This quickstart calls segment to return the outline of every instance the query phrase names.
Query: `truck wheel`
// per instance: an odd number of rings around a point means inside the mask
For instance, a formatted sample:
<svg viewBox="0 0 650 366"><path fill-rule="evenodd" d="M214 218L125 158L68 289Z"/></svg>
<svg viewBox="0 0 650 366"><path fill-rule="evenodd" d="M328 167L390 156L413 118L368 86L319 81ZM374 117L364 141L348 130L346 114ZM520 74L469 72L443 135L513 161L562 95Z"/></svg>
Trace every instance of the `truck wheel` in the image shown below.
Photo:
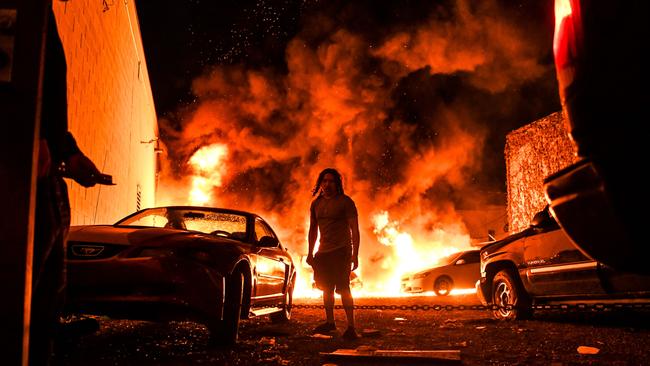
<svg viewBox="0 0 650 366"><path fill-rule="evenodd" d="M449 277L445 276L440 276L442 277L437 278L434 285L434 292L435 292L437 296L445 296L449 295L449 294L453 288L453 282Z"/></svg>
<svg viewBox="0 0 650 366"><path fill-rule="evenodd" d="M532 317L532 311L530 298L525 291L518 278L514 277L511 271L505 270L500 270L494 277L492 283L492 303L500 307L511 306L511 309L502 308L492 311L496 319L503 320L526 319Z"/></svg>

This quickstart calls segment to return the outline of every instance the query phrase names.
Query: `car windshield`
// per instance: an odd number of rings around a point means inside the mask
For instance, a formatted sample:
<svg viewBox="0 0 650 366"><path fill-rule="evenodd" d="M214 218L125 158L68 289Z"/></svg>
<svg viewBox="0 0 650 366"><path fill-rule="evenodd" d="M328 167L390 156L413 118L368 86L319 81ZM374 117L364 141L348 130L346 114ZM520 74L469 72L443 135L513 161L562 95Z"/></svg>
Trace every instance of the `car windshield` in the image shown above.
<svg viewBox="0 0 650 366"><path fill-rule="evenodd" d="M445 257L440 258L437 262L438 265L446 265L454 263L458 257L463 253L461 252L457 252L455 253L454 253Z"/></svg>
<svg viewBox="0 0 650 366"><path fill-rule="evenodd" d="M246 238L246 216L235 213L186 208L151 208L134 215L126 218L116 223L116 226L129 226L169 228L196 231L240 239Z"/></svg>

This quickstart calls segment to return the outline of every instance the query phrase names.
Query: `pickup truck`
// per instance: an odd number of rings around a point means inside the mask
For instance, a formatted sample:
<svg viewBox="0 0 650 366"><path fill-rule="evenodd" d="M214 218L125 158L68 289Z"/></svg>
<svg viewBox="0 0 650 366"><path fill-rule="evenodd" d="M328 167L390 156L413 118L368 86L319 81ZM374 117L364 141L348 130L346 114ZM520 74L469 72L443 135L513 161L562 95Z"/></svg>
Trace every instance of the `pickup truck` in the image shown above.
<svg viewBox="0 0 650 366"><path fill-rule="evenodd" d="M495 317L502 320L521 319L529 318L532 314L532 304L602 303L638 302L650 303L650 276L618 271L586 255L576 247L550 214L548 207L537 213L527 229L490 244L482 248L480 254L480 278L476 285L478 297L484 305L499 305L499 309L493 311Z"/></svg>

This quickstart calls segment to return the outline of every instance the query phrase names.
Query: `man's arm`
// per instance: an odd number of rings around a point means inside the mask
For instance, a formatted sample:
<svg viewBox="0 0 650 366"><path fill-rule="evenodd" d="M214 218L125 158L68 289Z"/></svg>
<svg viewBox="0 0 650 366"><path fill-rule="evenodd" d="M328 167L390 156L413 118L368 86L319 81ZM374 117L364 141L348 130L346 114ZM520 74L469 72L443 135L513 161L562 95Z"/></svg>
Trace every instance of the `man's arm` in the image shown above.
<svg viewBox="0 0 650 366"><path fill-rule="evenodd" d="M309 246L308 251L308 255L306 260L308 264L312 265L313 259L313 253L318 234L318 224L314 214L310 209L310 223L308 237L308 242Z"/></svg>
<svg viewBox="0 0 650 366"><path fill-rule="evenodd" d="M352 260L352 272L358 268L358 257L360 242L360 236L358 224L358 218L359 217L355 216L348 219L348 224L350 228L352 236L352 246L353 248L351 262Z"/></svg>

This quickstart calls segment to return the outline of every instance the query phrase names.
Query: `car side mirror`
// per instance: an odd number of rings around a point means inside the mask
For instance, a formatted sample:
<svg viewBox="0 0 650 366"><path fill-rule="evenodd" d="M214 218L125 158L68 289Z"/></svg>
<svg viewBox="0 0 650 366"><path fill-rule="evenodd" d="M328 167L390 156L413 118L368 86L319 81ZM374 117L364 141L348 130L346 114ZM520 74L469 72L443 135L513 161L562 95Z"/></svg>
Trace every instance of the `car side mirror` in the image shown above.
<svg viewBox="0 0 650 366"><path fill-rule="evenodd" d="M270 236L263 236L263 237L259 239L258 244L259 246L264 247L276 247L280 244L279 243L278 239Z"/></svg>
<svg viewBox="0 0 650 366"><path fill-rule="evenodd" d="M455 263L455 265L461 265L466 263L465 259L458 259Z"/></svg>
<svg viewBox="0 0 650 366"><path fill-rule="evenodd" d="M534 228L541 228L546 227L553 223L554 220L551 217L547 206L544 210L537 212L531 221L530 226Z"/></svg>

